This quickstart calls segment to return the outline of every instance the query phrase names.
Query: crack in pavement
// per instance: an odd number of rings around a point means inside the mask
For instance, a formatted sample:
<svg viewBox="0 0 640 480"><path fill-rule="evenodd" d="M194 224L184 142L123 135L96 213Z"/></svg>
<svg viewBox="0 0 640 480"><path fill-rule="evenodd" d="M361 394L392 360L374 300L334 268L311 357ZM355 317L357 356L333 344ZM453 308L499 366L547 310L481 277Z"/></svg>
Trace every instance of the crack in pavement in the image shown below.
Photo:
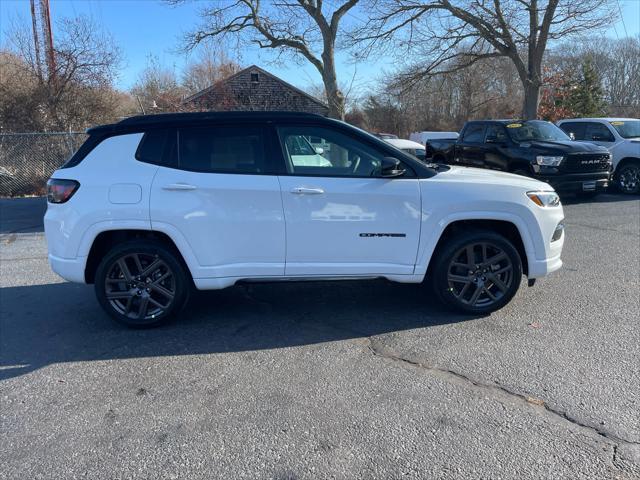
<svg viewBox="0 0 640 480"><path fill-rule="evenodd" d="M412 367L428 371L441 379L461 385L491 392L518 403L528 405L539 411L551 415L556 421L567 422L573 426L578 428L591 437L603 438L613 447L612 458L613 463L617 462L619 454L619 446L623 445L635 448L640 447L640 443L626 439L600 427L578 420L566 412L554 408L542 400L511 390L497 383L493 384L484 383L473 379L464 374L448 369L426 364L418 361L403 357L386 349L383 344L371 337L365 338L367 348L374 356L403 364Z"/></svg>

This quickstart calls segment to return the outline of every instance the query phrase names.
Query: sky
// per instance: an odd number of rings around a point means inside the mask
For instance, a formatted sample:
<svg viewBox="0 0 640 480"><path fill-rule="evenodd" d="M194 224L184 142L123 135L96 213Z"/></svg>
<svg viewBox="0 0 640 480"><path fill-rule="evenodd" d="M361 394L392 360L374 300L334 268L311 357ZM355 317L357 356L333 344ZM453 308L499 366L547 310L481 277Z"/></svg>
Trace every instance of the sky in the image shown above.
<svg viewBox="0 0 640 480"><path fill-rule="evenodd" d="M158 0L49 0L54 28L54 42L56 19L83 14L92 17L96 23L109 32L122 50L124 58L122 71L117 81L117 87L126 90L134 84L140 72L147 64L150 55L157 57L161 64L175 68L178 73L189 60L189 56L180 51L181 41L184 34L199 23L198 11L209 2L204 0L192 1L174 7ZM274 55L256 48L240 52L236 59L242 66L257 64L294 85L306 90L312 85L321 85L320 75L311 65L295 64L290 61L273 64ZM355 64L348 54L337 54L338 74L345 88L353 84L353 90L366 90L374 86L377 80L394 69L393 61L387 57L375 58ZM613 38L640 35L640 0L618 0L622 14L620 20L609 28L607 35ZM30 21L30 0L0 0L0 47L6 43L8 29L15 17ZM358 23L361 19L356 12L345 19Z"/></svg>

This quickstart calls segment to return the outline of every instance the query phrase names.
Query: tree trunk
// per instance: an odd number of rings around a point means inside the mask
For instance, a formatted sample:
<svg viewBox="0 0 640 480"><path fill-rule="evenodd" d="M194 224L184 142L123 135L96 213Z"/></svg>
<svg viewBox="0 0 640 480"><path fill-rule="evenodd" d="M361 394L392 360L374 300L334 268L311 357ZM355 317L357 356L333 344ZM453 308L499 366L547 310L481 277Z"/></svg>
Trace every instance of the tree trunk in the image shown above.
<svg viewBox="0 0 640 480"><path fill-rule="evenodd" d="M540 81L537 81L528 79L527 81L523 82L524 92L524 98L522 114L523 119L526 120L536 119L538 110L540 93Z"/></svg>
<svg viewBox="0 0 640 480"><path fill-rule="evenodd" d="M343 120L345 115L345 99L343 94L340 90L338 85L334 57L334 51L333 46L326 45L322 55L323 65L323 69L322 76L329 109L328 117Z"/></svg>

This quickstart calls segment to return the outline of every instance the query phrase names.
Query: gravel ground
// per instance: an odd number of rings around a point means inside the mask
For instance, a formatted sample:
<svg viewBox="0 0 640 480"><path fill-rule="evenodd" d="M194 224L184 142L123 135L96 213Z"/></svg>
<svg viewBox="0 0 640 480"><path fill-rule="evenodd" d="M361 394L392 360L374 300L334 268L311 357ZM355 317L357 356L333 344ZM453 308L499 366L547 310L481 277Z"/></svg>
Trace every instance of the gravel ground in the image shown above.
<svg viewBox="0 0 640 480"><path fill-rule="evenodd" d="M640 199L605 194L590 202L566 204L567 228L563 270L527 289L525 283L511 305L486 318L452 315L434 304L421 286L391 284L384 281L240 286L221 291L199 293L177 323L151 331L130 331L113 324L99 308L91 287L65 283L48 269L43 233L4 233L0 239L0 478L207 478L309 479L314 478L640 478ZM14 217L14 224L34 231L33 222ZM25 229L3 226L3 232Z"/></svg>

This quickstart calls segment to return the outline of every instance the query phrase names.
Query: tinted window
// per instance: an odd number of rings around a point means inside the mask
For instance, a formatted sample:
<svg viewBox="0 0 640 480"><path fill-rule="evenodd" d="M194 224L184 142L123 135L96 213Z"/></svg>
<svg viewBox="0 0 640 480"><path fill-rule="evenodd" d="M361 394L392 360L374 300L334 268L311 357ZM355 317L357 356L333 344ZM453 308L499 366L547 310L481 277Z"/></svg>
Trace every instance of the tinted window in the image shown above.
<svg viewBox="0 0 640 480"><path fill-rule="evenodd" d="M582 122L565 122L560 125L560 128L568 135L573 133L575 140L585 140L586 123Z"/></svg>
<svg viewBox="0 0 640 480"><path fill-rule="evenodd" d="M174 167L176 166L175 153L175 130L169 129L159 129L155 130L151 130L145 133L139 145L135 155L136 159L143 162Z"/></svg>
<svg viewBox="0 0 640 480"><path fill-rule="evenodd" d="M209 126L205 127L196 127L179 130L179 167L188 170L207 172L234 173L263 173L265 169L266 156L265 151L265 137L263 129L259 127L228 127Z"/></svg>
<svg viewBox="0 0 640 480"><path fill-rule="evenodd" d="M613 135L609 130L607 126L600 123L588 123L586 131L586 140L597 141L612 142L616 140Z"/></svg>
<svg viewBox="0 0 640 480"><path fill-rule="evenodd" d="M489 139L494 142L506 142L508 139L506 132L503 126L499 125L488 125L486 134L485 143Z"/></svg>
<svg viewBox="0 0 640 480"><path fill-rule="evenodd" d="M465 130L463 138L463 142L479 142L477 143L483 142L484 136L485 126L481 124L477 124L475 125L471 125Z"/></svg>
<svg viewBox="0 0 640 480"><path fill-rule="evenodd" d="M549 122L536 120L529 120L531 121L509 123L506 127L512 139L517 142L544 141L566 141L570 139L563 131L553 124Z"/></svg>
<svg viewBox="0 0 640 480"><path fill-rule="evenodd" d="M289 173L301 175L346 176L363 176L370 177L379 175L384 154L372 147L356 139L337 131L323 127L313 126L302 126L298 127L282 127L278 130ZM304 145L308 146L300 148Z"/></svg>

